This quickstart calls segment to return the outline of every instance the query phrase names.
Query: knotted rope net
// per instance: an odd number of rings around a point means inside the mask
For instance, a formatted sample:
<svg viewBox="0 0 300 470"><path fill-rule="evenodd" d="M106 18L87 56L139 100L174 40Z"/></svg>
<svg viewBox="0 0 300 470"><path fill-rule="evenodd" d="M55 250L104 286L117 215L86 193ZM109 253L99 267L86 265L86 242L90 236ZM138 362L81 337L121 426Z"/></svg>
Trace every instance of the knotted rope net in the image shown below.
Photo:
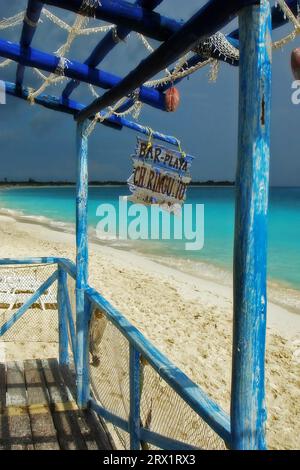
<svg viewBox="0 0 300 470"><path fill-rule="evenodd" d="M118 28L112 24L107 24L95 27L89 27L89 23L94 16L96 7L101 5L101 0L82 0L80 9L72 25L68 23L44 7L41 13L40 23L46 20L51 22L68 34L65 41L54 53L59 59L57 69L48 76L37 69L33 69L42 82L36 90L31 89L28 99L33 105L35 99L51 85L57 85L67 80L65 73L68 67L68 60L66 56L75 40L82 36L95 35L111 31L115 42L126 43L126 39L121 39L118 35ZM167 87L207 66L210 66L209 80L213 82L217 79L220 61L226 62L233 65L238 65L239 59L239 52L230 39L220 32L218 32L208 38L199 42L195 48L177 61L172 70L166 69L163 77L150 80L144 83L144 86L157 88ZM129 96L124 97L104 112L96 115L87 130L88 134L92 132L97 122L103 121L113 115L121 117L131 115L134 119L138 119L143 105L139 98L139 90L135 90L135 92ZM275 7L280 8L293 27L293 31L283 38L273 43L273 49L281 48L289 42L293 41L300 32L299 10L295 16L284 0L277 0ZM24 10L9 18L5 18L0 21L0 30L16 27L24 21L29 23ZM146 37L140 33L128 34L129 38L137 38L149 54L155 49ZM87 85L91 93L96 98L100 96L94 85ZM10 65L12 61L6 58L0 64L0 69ZM188 61L196 56L199 60Z"/></svg>

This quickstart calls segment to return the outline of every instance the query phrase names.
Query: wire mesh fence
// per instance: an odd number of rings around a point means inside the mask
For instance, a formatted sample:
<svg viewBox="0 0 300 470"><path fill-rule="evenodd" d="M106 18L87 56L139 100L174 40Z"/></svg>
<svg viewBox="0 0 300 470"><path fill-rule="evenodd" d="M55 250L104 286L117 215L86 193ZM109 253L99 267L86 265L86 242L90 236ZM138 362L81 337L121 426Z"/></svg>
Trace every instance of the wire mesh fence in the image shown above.
<svg viewBox="0 0 300 470"><path fill-rule="evenodd" d="M178 394L154 369L154 368L142 358L141 365L141 404L140 408L141 416L141 425L147 429L168 438L179 441L206 450L223 450L226 448L224 442L205 422ZM142 448L147 449L154 450L155 447L146 443L142 443Z"/></svg>
<svg viewBox="0 0 300 470"><path fill-rule="evenodd" d="M141 363L140 390L140 412L141 426L148 430L169 438L203 449L226 449L224 442L178 394L169 386L146 360L142 358ZM94 309L90 327L90 377L92 393L97 402L105 409L128 422L129 418L130 397L129 382L129 342L122 334L107 318L99 309ZM114 430L122 449L130 449L129 434L114 426ZM141 445L144 450L151 450L157 448L143 441Z"/></svg>
<svg viewBox="0 0 300 470"><path fill-rule="evenodd" d="M22 265L0 266L0 327L13 318L20 307L24 305L44 282L53 274L56 269L56 265ZM1 341L8 342L58 342L58 324L57 301L57 280L29 307L22 317L17 320L1 338Z"/></svg>
<svg viewBox="0 0 300 470"><path fill-rule="evenodd" d="M98 309L94 309L92 317L90 331L90 374L91 388L95 399L108 411L128 421L130 404L129 395L129 345L127 339L107 319L104 313ZM116 427L114 429L118 440L123 448L129 449L129 435L125 432Z"/></svg>

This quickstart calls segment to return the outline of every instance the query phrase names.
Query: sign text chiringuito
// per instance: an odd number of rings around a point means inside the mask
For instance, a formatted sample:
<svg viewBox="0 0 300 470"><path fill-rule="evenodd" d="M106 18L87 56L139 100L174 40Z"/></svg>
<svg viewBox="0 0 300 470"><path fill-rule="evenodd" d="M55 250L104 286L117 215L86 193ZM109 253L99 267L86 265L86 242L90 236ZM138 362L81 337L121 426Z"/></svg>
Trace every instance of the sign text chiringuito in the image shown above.
<svg viewBox="0 0 300 470"><path fill-rule="evenodd" d="M178 151L172 150L162 146L150 143L138 138L135 155L133 155L133 172L128 181L129 187L133 195L128 199L136 203L167 205L170 211L174 205L182 205L185 200L187 187L191 180L189 171L193 158Z"/></svg>

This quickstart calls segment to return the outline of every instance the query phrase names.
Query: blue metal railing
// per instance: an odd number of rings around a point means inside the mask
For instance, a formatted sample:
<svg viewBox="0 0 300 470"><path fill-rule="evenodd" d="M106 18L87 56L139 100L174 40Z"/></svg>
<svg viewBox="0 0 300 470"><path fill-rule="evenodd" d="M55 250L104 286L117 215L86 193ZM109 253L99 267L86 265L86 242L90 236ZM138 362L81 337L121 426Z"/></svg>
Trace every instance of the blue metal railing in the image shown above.
<svg viewBox="0 0 300 470"><path fill-rule="evenodd" d="M191 450L196 448L186 443L159 434L143 427L140 418L140 370L141 358L145 359L165 382L180 396L189 407L197 413L226 444L230 448L231 437L229 416L191 380L144 337L142 333L136 328L101 295L88 285L84 294L85 300L90 307L97 307L105 314L107 320L113 324L128 341L130 354L128 364L130 388L130 411L128 420L121 418L100 405L92 396L92 391L88 381L83 381L82 386L87 388L82 392L88 396L88 405L103 418L130 435L130 449L140 449L141 441L170 450ZM69 364L68 349L68 336L69 336L77 374L80 372L78 365L78 352L79 344L72 313L67 282L67 275L76 281L76 267L70 260L62 258L25 258L23 259L0 259L0 266L48 264L57 264L58 268L27 302L19 310L23 315L32 303L32 299L36 300L54 280L58 280L59 347L59 357L60 363ZM15 315L5 330L0 329L0 338L22 315ZM84 375L88 377L89 360L84 364L79 365L84 369ZM88 352L88 343L84 346Z"/></svg>

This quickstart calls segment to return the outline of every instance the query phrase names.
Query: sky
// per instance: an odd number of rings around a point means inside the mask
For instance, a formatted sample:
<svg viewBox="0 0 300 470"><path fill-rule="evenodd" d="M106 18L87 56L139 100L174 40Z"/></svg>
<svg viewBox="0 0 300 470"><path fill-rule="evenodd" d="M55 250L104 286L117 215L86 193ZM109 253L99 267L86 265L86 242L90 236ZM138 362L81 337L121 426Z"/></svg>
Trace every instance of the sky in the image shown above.
<svg viewBox="0 0 300 470"><path fill-rule="evenodd" d="M217 81L213 83L209 82L209 69L205 67L177 86L181 96L181 103L176 113L166 113L144 105L139 122L161 132L175 136L181 140L184 150L195 156L192 171L193 181L220 180L234 180L237 154L238 97L238 69L222 63ZM0 105L0 150L1 154L0 179L23 180L30 178L41 180L65 180L74 181L76 176L76 127L73 117L43 108L36 105L32 106L16 98L8 97L6 105ZM300 45L300 37L282 50L274 51L273 60L271 156L271 184L277 186L300 186L299 129L300 105L293 105L291 99L293 78L290 67L290 55L293 48ZM136 133L125 128L121 131L112 130L98 124L89 140L89 162L90 180L126 180L131 172L131 155L136 145ZM133 32L126 43L119 45L101 65L101 69L123 76L138 64L147 53ZM44 19L34 38L32 46L52 54L66 39L66 32ZM204 4L205 0L165 0L156 11L177 19L187 19ZM75 40L67 57L84 61L99 40L99 36L90 35ZM25 9L27 2L23 0L11 0L0 4L0 21ZM87 104L94 98L83 83L71 97ZM0 80L15 81L16 63L0 69ZM0 38L18 42L20 35L21 25L11 30L0 31ZM26 68L25 85L36 87L42 83L31 70ZM57 8L48 8L55 14L70 24L74 21L75 15ZM275 32L274 39L281 37L291 30L290 25ZM45 91L59 96L63 86L51 86ZM226 27L223 32L227 33L236 28L236 21ZM155 48L158 43L150 41Z"/></svg>

